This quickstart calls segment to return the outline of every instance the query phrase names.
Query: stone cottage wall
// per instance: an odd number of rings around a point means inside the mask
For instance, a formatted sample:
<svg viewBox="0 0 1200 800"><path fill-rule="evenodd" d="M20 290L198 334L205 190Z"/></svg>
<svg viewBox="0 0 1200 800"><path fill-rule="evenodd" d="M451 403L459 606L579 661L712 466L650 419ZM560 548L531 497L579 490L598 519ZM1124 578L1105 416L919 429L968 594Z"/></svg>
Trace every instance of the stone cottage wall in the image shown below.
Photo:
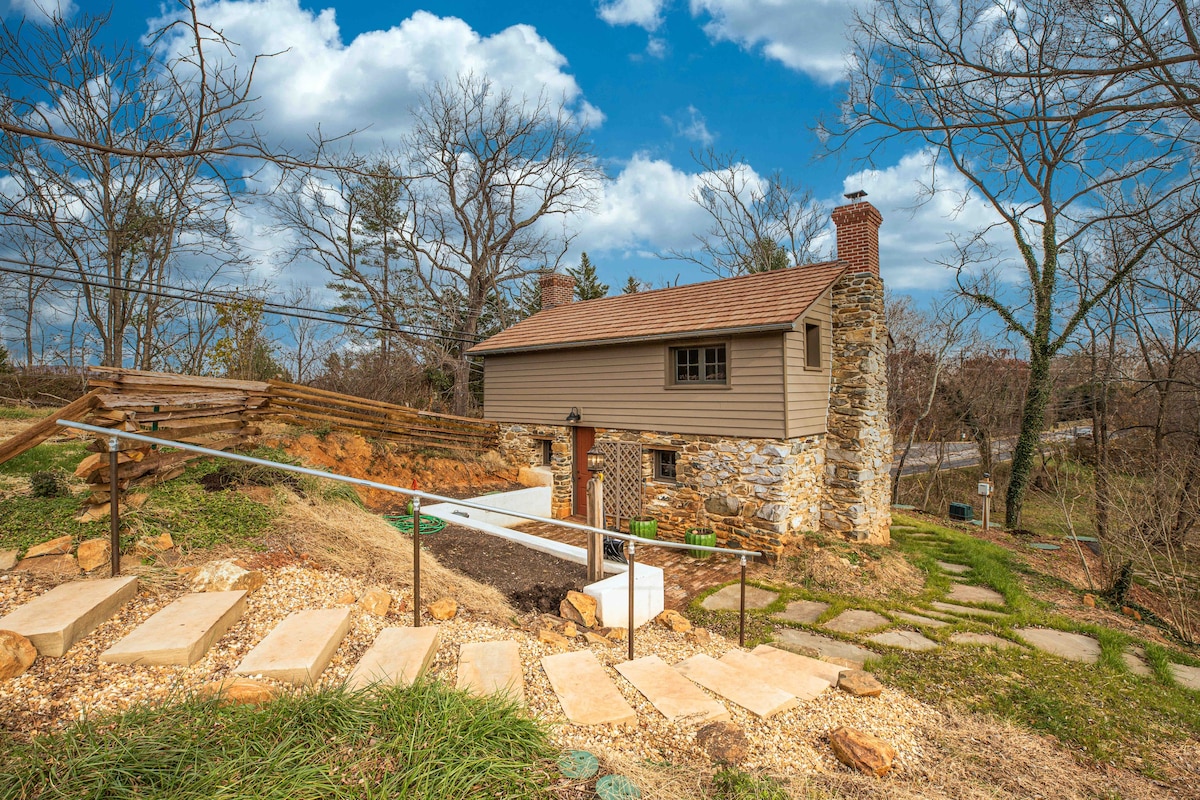
<svg viewBox="0 0 1200 800"><path fill-rule="evenodd" d="M539 441L548 439L552 442L551 449L552 499L552 514L554 518L566 518L572 515L572 429L567 426L500 424L499 453L511 464L521 466L540 466Z"/></svg>
<svg viewBox="0 0 1200 800"><path fill-rule="evenodd" d="M847 274L834 285L832 293L833 324L832 331L833 363L825 464L825 487L821 515L822 527L855 540L887 545L890 540L890 474L892 443L887 414L887 332L884 317L882 280L874 273Z"/></svg>

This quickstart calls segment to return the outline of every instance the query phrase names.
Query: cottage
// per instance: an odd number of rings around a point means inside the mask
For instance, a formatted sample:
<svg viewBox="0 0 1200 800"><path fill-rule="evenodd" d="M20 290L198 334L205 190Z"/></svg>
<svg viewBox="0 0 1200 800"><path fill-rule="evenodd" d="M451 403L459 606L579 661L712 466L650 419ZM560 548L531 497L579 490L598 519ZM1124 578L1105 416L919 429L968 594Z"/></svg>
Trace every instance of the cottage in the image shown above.
<svg viewBox="0 0 1200 800"><path fill-rule="evenodd" d="M586 452L595 444L612 445L632 469L634 503L676 534L696 524L715 529L722 544L779 552L796 532L824 530L858 541L888 542L891 441L887 420L886 340L877 232L883 218L870 203L860 202L834 209L838 257L836 261L575 303L571 277L551 273L542 278L543 310L470 349L484 359L484 416L500 423L503 454L515 463L550 466L553 476L553 509L557 518L585 512ZM628 489L605 488L618 513L629 516Z"/></svg>

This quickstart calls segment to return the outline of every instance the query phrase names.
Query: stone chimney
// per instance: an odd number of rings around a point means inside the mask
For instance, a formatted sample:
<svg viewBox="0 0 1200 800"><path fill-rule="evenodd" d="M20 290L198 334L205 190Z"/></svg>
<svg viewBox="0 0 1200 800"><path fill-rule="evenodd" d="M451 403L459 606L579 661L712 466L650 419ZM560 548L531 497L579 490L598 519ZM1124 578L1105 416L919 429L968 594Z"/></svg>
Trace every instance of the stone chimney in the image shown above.
<svg viewBox="0 0 1200 800"><path fill-rule="evenodd" d="M826 442L825 478L822 502L822 528L856 541L887 545L890 540L890 473L892 442L887 413L887 330L884 315L884 289L880 274L878 231L883 219L879 211L869 203L861 202L837 208L831 214L837 228L837 256L848 268L832 287L832 364Z"/></svg>
<svg viewBox="0 0 1200 800"><path fill-rule="evenodd" d="M569 275L556 272L548 272L542 274L540 278L541 309L546 310L573 302L574 298L575 278Z"/></svg>
<svg viewBox="0 0 1200 800"><path fill-rule="evenodd" d="M880 276L879 243L878 231L882 221L882 215L872 204L864 201L838 207L833 210L831 217L836 227L837 260L849 264L849 274L868 273Z"/></svg>

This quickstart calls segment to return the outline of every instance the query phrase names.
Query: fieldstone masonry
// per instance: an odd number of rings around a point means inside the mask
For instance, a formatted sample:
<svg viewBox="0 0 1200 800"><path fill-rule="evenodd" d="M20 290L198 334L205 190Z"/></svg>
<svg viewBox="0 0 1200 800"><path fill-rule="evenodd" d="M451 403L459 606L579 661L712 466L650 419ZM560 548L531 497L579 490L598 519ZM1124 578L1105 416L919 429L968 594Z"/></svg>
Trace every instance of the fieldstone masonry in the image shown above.
<svg viewBox="0 0 1200 800"><path fill-rule="evenodd" d="M887 418L887 335L883 303L883 283L877 275L868 272L844 275L832 289L832 335L833 363L825 456L825 490L822 502L821 527L860 541L882 544L890 542L890 494L889 479L892 456L892 441Z"/></svg>

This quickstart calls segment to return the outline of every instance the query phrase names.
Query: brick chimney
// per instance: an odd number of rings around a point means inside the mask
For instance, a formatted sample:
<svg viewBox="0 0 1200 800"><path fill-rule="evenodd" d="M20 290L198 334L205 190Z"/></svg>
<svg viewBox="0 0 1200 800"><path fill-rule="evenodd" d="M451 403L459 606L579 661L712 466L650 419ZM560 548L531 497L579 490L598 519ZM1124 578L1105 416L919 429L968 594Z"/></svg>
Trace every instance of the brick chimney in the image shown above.
<svg viewBox="0 0 1200 800"><path fill-rule="evenodd" d="M876 276L880 276L879 247L878 231L882 221L882 214L871 204L865 201L837 207L833 210L831 217L836 227L837 259L849 265L849 274L870 273Z"/></svg>
<svg viewBox="0 0 1200 800"><path fill-rule="evenodd" d="M573 302L576 281L572 276L555 272L542 273L540 279L541 309L546 310Z"/></svg>

